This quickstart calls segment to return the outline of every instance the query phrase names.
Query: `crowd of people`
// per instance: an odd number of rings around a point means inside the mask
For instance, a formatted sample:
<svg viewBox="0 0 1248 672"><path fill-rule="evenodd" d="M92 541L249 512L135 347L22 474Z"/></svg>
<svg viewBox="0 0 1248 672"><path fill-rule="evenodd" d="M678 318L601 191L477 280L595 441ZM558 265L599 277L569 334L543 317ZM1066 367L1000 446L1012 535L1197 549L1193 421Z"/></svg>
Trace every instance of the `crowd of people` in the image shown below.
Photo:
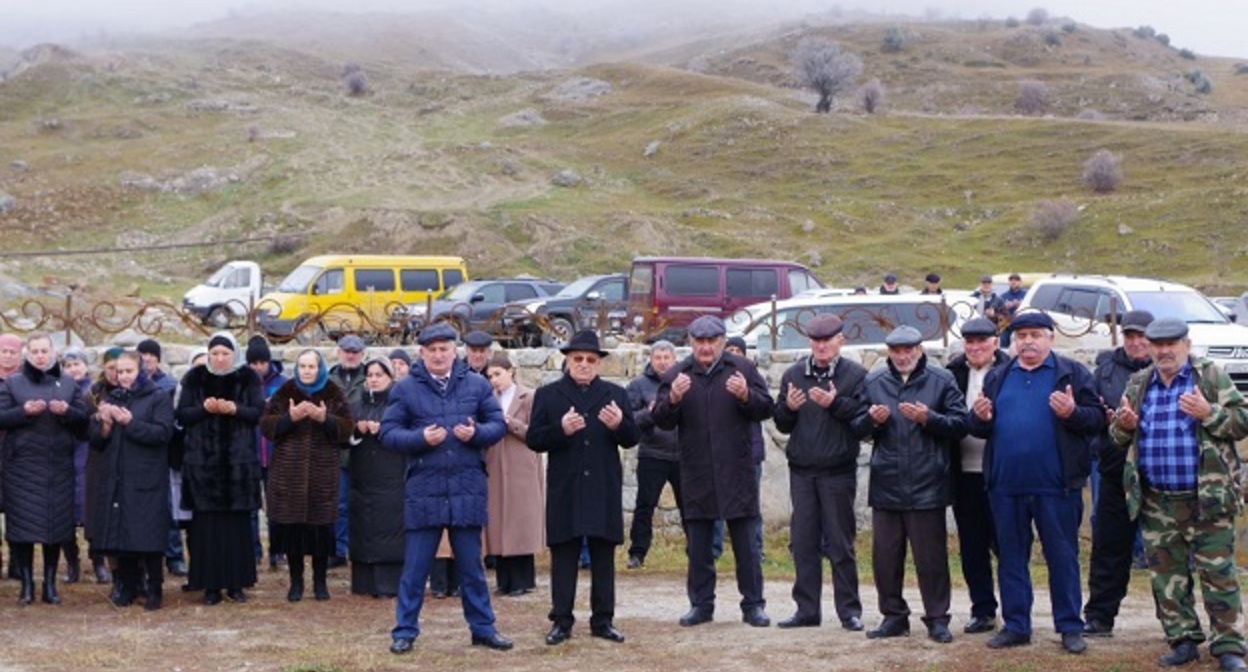
<svg viewBox="0 0 1248 672"><path fill-rule="evenodd" d="M550 646L573 638L578 567L590 568L590 635L613 642L626 641L615 621L615 548L625 543L621 449L639 447L636 505L629 537L628 568L642 568L651 544L654 510L664 485L672 486L685 536L689 609L677 622L693 628L716 617L716 560L725 529L734 555L742 622L768 628L763 587L760 498L763 420L787 436L794 611L779 628L820 627L824 557L831 562L835 612L841 627L880 640L909 634L911 609L903 595L907 553L912 555L928 638L943 644L953 640L946 512L952 506L971 609L964 634L995 633L984 643L993 650L1027 645L1033 636L1031 550L1038 535L1047 571L1054 627L1066 652L1083 653L1088 637L1110 636L1137 557L1146 563L1169 651L1157 662L1170 667L1197 660L1203 641L1224 670L1245 670L1242 607L1234 562L1234 517L1243 510L1242 467L1233 442L1248 436L1248 407L1224 371L1192 352L1186 323L1134 311L1122 319L1123 345L1099 357L1094 371L1053 351L1053 322L1040 311L1012 314L1008 352L999 343L1005 310L963 324L963 350L942 367L927 358L919 331L903 325L888 333L886 360L870 371L842 354L844 325L836 315L819 315L803 326L811 350L784 371L776 397L744 349L731 348L722 320L705 315L688 326L690 355L679 361L672 343L653 343L645 370L625 388L600 375L607 352L593 331L576 332L563 348L563 374L534 390L518 382L511 360L481 332L463 335L467 357L457 356L458 333L442 322L420 331L418 359L401 350L365 361L365 342L353 335L340 339L333 367L315 348L299 352L289 379L260 336L242 347L225 331L210 338L179 382L162 369L160 344L105 351L96 379L81 349L57 353L48 334L0 335L0 420L5 537L23 605L35 602L34 546L42 548L41 602L58 604L58 564L64 551L69 581L80 580L79 525L98 581L111 584L113 604L162 608L164 570L187 577L183 590L203 592L202 603L246 602L263 555L257 515L267 515L270 567L289 569L288 601L302 601L309 558L315 600L329 600L328 568L350 562L351 593L398 598L390 651L399 655L413 650L426 593L461 596L472 644L503 651L514 646L497 628L485 569L496 570L496 596L521 596L536 589L536 554L550 549ZM855 549L858 458L862 442L870 443L868 503L872 510L872 565L880 620L867 630L859 590ZM1083 602L1078 539L1085 483L1095 471L1102 481L1094 503L1089 599ZM1194 581L1200 580L1211 631L1207 637L1194 607Z"/></svg>

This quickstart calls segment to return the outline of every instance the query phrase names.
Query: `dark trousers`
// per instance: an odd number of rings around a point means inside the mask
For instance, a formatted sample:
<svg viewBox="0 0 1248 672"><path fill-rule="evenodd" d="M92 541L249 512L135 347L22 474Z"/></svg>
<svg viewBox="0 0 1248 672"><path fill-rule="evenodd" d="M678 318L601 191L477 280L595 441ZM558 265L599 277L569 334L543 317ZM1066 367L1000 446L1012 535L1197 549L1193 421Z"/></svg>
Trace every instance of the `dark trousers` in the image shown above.
<svg viewBox="0 0 1248 672"><path fill-rule="evenodd" d="M473 636L489 636L495 633L495 617L490 604L489 591L481 558L482 527L451 527L447 530L461 587L463 612ZM423 528L415 530L410 529L405 532L405 557L396 610L396 625L391 632L394 638L415 638L420 634L419 617L424 599L424 588L440 542L443 528Z"/></svg>
<svg viewBox="0 0 1248 672"><path fill-rule="evenodd" d="M714 612L716 576L712 547L713 530L715 521L710 519L685 520L685 526L688 543L689 566L687 580L687 591L692 607L710 614ZM765 606L762 571L754 538L756 529L760 522L758 516L730 519L726 521L734 555L738 588L742 597L740 605L743 612L752 608Z"/></svg>
<svg viewBox="0 0 1248 672"><path fill-rule="evenodd" d="M929 626L936 623L948 623L951 597L945 509L935 509L908 511L873 510L873 554L872 563L881 614L886 617L909 617L910 610L903 594L907 541L912 553L925 614L921 619Z"/></svg>
<svg viewBox="0 0 1248 672"><path fill-rule="evenodd" d="M1115 473L1102 473L1100 493L1094 504L1096 524L1093 528L1092 545L1088 582L1089 597L1084 607L1085 619L1099 621L1112 627L1118 614L1121 603L1128 591L1137 525L1129 518L1122 478L1122 470L1120 466Z"/></svg>
<svg viewBox="0 0 1248 672"><path fill-rule="evenodd" d="M795 580L792 592L799 618L821 620L822 570L825 553L831 562L833 591L837 616L842 620L861 615L862 609L859 594L859 581L855 551L856 519L854 505L856 490L856 474L808 476L790 471L791 519L791 548L795 569Z"/></svg>
<svg viewBox="0 0 1248 672"><path fill-rule="evenodd" d="M994 618L998 608L993 579L992 556L997 553L996 537L983 473L961 472L956 475L953 513L957 527L961 566L971 601L971 617Z"/></svg>
<svg viewBox="0 0 1248 672"><path fill-rule="evenodd" d="M639 557L644 559L651 545L652 539L653 515L665 484L671 485L679 509L681 500L679 462L639 456L636 470L637 492L630 534L630 547L628 553L630 557Z"/></svg>
<svg viewBox="0 0 1248 672"><path fill-rule="evenodd" d="M531 591L536 587L535 574L535 556L531 554L516 556L496 556L495 566L497 589L502 594Z"/></svg>
<svg viewBox="0 0 1248 672"><path fill-rule="evenodd" d="M1049 588L1055 630L1059 633L1082 632L1080 571L1078 557L1078 531L1082 518L1082 492L1069 491L1061 494L1047 495L1004 495L989 493L999 548L999 562L998 569L1001 606L1005 629L1018 634L1030 636L1032 631L1031 612L1034 599L1029 566L1033 541L1033 524L1038 533L1049 574Z"/></svg>
<svg viewBox="0 0 1248 672"><path fill-rule="evenodd" d="M551 545L551 587L552 607L548 618L555 624L570 629L575 621L574 610L579 559L581 553L582 537ZM615 543L598 537L586 537L586 542L590 558L591 579L590 596L591 614L590 625L594 628L611 624L614 616L615 600L615 576L614 559Z"/></svg>
<svg viewBox="0 0 1248 672"><path fill-rule="evenodd" d="M348 507L350 484L348 469L340 468L338 510L337 518L334 525L336 539L335 548L335 555L340 558L346 559L348 555L349 543L349 522Z"/></svg>

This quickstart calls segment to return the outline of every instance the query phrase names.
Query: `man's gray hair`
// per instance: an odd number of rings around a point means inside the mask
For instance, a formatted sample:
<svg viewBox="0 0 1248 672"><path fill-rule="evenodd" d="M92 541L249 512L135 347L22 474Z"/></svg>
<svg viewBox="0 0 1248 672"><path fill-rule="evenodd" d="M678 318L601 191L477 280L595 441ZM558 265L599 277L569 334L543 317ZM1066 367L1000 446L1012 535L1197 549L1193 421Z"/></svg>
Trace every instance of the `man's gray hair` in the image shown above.
<svg viewBox="0 0 1248 672"><path fill-rule="evenodd" d="M669 340L659 340L651 345L651 352L663 350L670 351L674 353L676 348Z"/></svg>

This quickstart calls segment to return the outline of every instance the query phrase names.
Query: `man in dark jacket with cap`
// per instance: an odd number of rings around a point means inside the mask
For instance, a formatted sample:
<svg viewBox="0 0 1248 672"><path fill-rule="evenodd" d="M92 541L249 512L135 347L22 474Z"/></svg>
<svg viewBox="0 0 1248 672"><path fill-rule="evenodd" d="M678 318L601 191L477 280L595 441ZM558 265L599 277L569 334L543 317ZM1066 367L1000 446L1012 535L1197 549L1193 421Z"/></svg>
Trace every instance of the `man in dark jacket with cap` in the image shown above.
<svg viewBox="0 0 1248 672"><path fill-rule="evenodd" d="M667 340L659 340L651 346L649 360L642 374L630 381L626 388L633 413L641 433L638 448L636 475L637 489L630 538L628 569L637 569L643 565L652 540L653 514L664 486L670 484L679 510L681 500L679 462L680 454L679 439L677 431L658 429L650 415L662 377L676 362L675 347Z"/></svg>
<svg viewBox="0 0 1248 672"><path fill-rule="evenodd" d="M356 334L347 334L338 340L336 352L337 363L329 369L329 378L342 389L348 400L350 406L354 406L361 401L364 391L365 373L362 365L366 346L364 340ZM335 534L335 550L329 561L329 567L338 567L345 564L349 547L349 475L347 470L348 458L347 444L343 444L340 459L340 468L338 516L334 526Z"/></svg>
<svg viewBox="0 0 1248 672"><path fill-rule="evenodd" d="M1078 557L1078 529L1082 519L1082 492L1090 470L1092 444L1106 426L1104 408L1096 394L1090 372L1082 364L1053 353L1053 321L1046 313L1033 311L1017 314L1012 323L1017 356L990 371L969 416L971 433L987 440L984 449L984 468L999 550L999 579L1004 626L987 644L992 649L1030 644L1032 596L1030 569L1033 524L1039 535L1048 568L1054 625L1067 652L1077 654L1087 650L1082 633L1080 571Z"/></svg>
<svg viewBox="0 0 1248 672"><path fill-rule="evenodd" d="M930 366L922 347L923 336L915 327L904 325L893 329L884 340L889 352L886 367L877 367L865 378L865 398L870 405L865 414L854 421L859 433L873 436L868 502L872 509L873 539L872 565L883 621L866 635L869 639L895 637L909 634L909 608L903 596L906 546L910 544L924 608L923 621L933 642L948 643L953 639L948 627L951 596L947 553L946 508L952 501L949 446L965 435L966 405L951 373L937 366Z"/></svg>
<svg viewBox="0 0 1248 672"><path fill-rule="evenodd" d="M680 620L681 626L693 626L713 620L716 576L711 546L715 519L722 518L727 522L736 560L736 574L744 623L762 628L771 625L765 611L762 574L753 534L761 516L756 471L749 439L750 423L770 418L773 404L766 383L750 360L724 352L726 330L721 318L702 315L688 329L694 353L667 372L658 391L652 415L659 428L679 429L681 456L682 505L688 543L689 566L687 584L691 608Z"/></svg>
<svg viewBox="0 0 1248 672"><path fill-rule="evenodd" d="M821 622L822 565L825 551L831 562L833 591L837 615L846 630L863 630L855 548L856 524L855 505L860 438L851 424L866 413L863 382L868 372L859 364L839 355L845 341L842 319L833 314L819 314L804 325L812 354L798 360L783 374L774 411L775 428L790 436L786 448L789 470L791 505L791 549L796 574L792 594L797 607L796 614L776 624L782 628L818 626Z"/></svg>
<svg viewBox="0 0 1248 672"><path fill-rule="evenodd" d="M591 635L615 642L624 642L624 636L613 624L615 604L614 548L623 542L622 471L619 449L635 446L641 436L626 389L599 376L600 361L609 354L600 348L597 334L591 330L578 331L561 351L565 354L566 371L560 379L536 390L525 443L533 450L547 453L546 537L551 551L551 628L544 641L549 645L559 645L571 637L579 556L583 537L587 539L591 564Z"/></svg>
<svg viewBox="0 0 1248 672"><path fill-rule="evenodd" d="M161 369L162 355L162 348L159 342L150 338L139 342L136 347L136 351L140 354L144 370L151 381L158 389L172 396L177 386L177 381Z"/></svg>
<svg viewBox="0 0 1248 672"><path fill-rule="evenodd" d="M1093 501L1092 546L1088 579L1089 598L1084 606L1085 634L1089 636L1111 636L1121 602L1126 595L1130 579L1133 551L1138 535L1138 527L1128 516L1123 479L1123 470L1126 452L1114 446L1107 433L1100 436L1097 445L1096 467L1100 477L1100 484ZM1128 381L1134 373L1147 367L1151 363L1145 331L1154 316L1146 310L1128 311L1123 317L1121 326L1123 346L1098 354L1093 376L1098 394L1111 414L1118 408Z"/></svg>
<svg viewBox="0 0 1248 672"><path fill-rule="evenodd" d="M268 342L263 336L256 334L248 340L245 356L247 365L255 372L261 381L265 402L289 380L283 374L283 365L281 361L274 361ZM257 425L256 433L263 485L265 489L266 504L270 495L267 486L268 467L272 451L272 443L263 434ZM253 536L257 561L261 560L262 552L259 536L258 511L253 511L252 516ZM270 551L269 562L270 570L276 571L286 564L284 554L275 554Z"/></svg>
<svg viewBox="0 0 1248 672"><path fill-rule="evenodd" d="M953 511L958 534L961 567L971 601L971 617L962 630L969 635L994 631L998 605L993 574L992 557L997 551L994 529L983 470L984 439L969 434L952 444L951 463L954 491ZM966 321L961 328L964 351L951 358L947 367L968 403L980 396L984 380L991 369L1007 361L1008 357L998 346L997 325L983 316Z"/></svg>
<svg viewBox="0 0 1248 672"><path fill-rule="evenodd" d="M470 370L480 375L485 376L492 350L493 338L490 334L479 330L467 332L463 339L465 350L465 360Z"/></svg>
<svg viewBox="0 0 1248 672"><path fill-rule="evenodd" d="M941 276L934 272L932 273L928 273L925 277L925 286L920 292L920 294L929 295L935 295L942 294L943 292L940 286L941 280Z"/></svg>
<svg viewBox="0 0 1248 672"><path fill-rule="evenodd" d="M407 456L404 515L406 547L391 651L396 654L408 653L420 632L419 617L424 599L424 587L444 529L448 533L460 574L464 616L470 627L472 644L499 650L512 649L512 642L498 635L481 557L482 531L487 519L487 476L483 467L485 450L502 438L506 430L504 415L487 380L468 371L466 365L456 357L454 330L446 324L436 323L420 331L421 360L408 377L393 386L381 424L381 442L384 447Z"/></svg>

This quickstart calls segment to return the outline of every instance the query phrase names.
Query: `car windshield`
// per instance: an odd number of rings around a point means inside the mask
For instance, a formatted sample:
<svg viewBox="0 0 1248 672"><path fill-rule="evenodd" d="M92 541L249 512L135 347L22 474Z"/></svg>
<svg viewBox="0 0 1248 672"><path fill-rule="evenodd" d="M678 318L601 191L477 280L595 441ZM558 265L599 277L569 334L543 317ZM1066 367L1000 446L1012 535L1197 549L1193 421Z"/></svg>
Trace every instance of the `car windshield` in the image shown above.
<svg viewBox="0 0 1248 672"><path fill-rule="evenodd" d="M577 298L585 294L601 278L595 277L588 277L579 279L561 289L555 296L555 298Z"/></svg>
<svg viewBox="0 0 1248 672"><path fill-rule="evenodd" d="M1128 292L1132 307L1138 310L1146 310L1152 313L1155 318L1178 318L1190 323L1224 324L1229 322L1224 313L1216 308L1207 298L1195 291L1158 291L1154 292Z"/></svg>
<svg viewBox="0 0 1248 672"><path fill-rule="evenodd" d="M322 269L317 266L306 265L298 267L286 276L280 284L277 291L287 293L302 293L306 292L309 285Z"/></svg>
<svg viewBox="0 0 1248 672"><path fill-rule="evenodd" d="M227 264L216 271L204 284L210 287L220 287L224 281L234 270L234 266Z"/></svg>

